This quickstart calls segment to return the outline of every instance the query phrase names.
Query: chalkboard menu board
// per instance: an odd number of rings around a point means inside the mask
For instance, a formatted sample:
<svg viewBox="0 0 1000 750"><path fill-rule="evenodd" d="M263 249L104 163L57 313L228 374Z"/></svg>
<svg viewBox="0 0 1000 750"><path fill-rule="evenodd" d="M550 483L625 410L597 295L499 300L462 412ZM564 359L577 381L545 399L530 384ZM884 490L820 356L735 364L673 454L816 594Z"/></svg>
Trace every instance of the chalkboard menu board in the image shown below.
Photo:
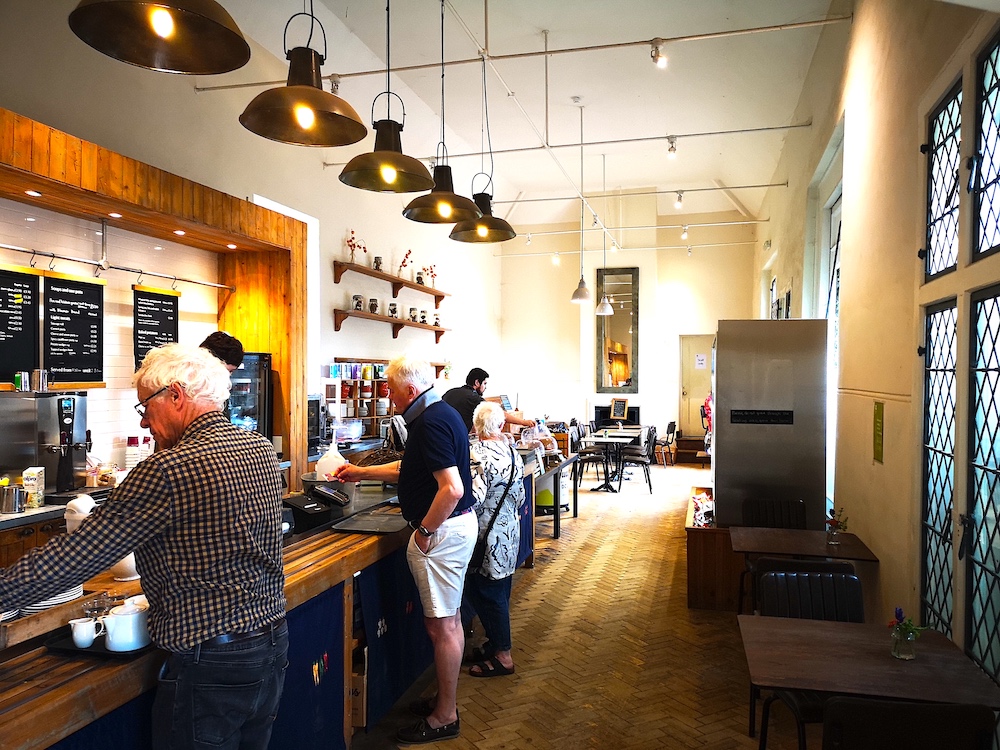
<svg viewBox="0 0 1000 750"><path fill-rule="evenodd" d="M44 302L44 366L49 372L50 383L77 382L103 382L103 284L99 280L84 281L59 275L46 276Z"/></svg>
<svg viewBox="0 0 1000 750"><path fill-rule="evenodd" d="M178 321L179 293L171 290L162 290L133 285L134 348L135 366L137 370L149 350L161 345L178 341Z"/></svg>
<svg viewBox="0 0 1000 750"><path fill-rule="evenodd" d="M13 382L15 371L30 371L39 367L39 276L6 268L0 268L0 351L4 352L0 360L0 381Z"/></svg>

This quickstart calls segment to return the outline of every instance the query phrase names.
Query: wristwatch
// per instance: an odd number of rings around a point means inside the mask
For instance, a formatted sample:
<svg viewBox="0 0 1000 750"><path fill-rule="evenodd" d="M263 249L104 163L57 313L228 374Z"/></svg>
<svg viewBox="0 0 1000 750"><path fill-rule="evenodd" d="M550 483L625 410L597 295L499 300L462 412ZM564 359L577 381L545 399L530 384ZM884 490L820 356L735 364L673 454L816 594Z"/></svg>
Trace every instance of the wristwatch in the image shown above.
<svg viewBox="0 0 1000 750"><path fill-rule="evenodd" d="M430 537L434 534L421 524L417 528L418 532L425 537Z"/></svg>

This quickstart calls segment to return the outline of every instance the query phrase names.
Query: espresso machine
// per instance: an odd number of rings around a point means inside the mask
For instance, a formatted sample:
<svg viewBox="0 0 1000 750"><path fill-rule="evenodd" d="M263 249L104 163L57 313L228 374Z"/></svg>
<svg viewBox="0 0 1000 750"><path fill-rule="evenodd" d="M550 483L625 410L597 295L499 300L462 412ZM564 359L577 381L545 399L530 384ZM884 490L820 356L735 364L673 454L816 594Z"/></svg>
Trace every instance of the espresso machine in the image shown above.
<svg viewBox="0 0 1000 750"><path fill-rule="evenodd" d="M86 482L86 455L90 448L89 433L87 429L87 396L85 392L0 392L0 431L3 435L0 445L0 474L18 475L26 468L38 466L45 467L46 493L67 492L84 486Z"/></svg>

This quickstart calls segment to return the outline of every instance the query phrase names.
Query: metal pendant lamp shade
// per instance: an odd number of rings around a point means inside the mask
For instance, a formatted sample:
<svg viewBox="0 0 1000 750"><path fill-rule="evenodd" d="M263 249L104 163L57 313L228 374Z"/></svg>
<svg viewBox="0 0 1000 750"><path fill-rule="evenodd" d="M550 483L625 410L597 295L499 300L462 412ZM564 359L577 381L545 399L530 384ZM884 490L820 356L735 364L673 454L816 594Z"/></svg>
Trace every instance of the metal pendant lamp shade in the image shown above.
<svg viewBox="0 0 1000 750"><path fill-rule="evenodd" d="M288 50L289 72L286 86L266 90L253 99L239 118L241 124L252 132L268 139L295 145L326 147L348 145L362 140L369 132L360 117L350 104L336 95L323 90L320 68L325 58L317 51L308 47L298 47Z"/></svg>
<svg viewBox="0 0 1000 750"><path fill-rule="evenodd" d="M434 169L434 185L430 193L414 198L403 211L404 218L423 223L452 223L478 219L481 215L480 210L472 200L458 195L454 192L452 171L449 165L437 165Z"/></svg>
<svg viewBox="0 0 1000 750"><path fill-rule="evenodd" d="M485 243L493 243L506 241L516 237L516 233L508 222L492 215L491 202L492 196L486 193L476 193L473 197L475 203L482 212L482 216L477 219L468 220L457 223L449 235L451 239L464 242Z"/></svg>
<svg viewBox="0 0 1000 750"><path fill-rule="evenodd" d="M586 285L583 275L581 275L577 289L572 293L571 302L576 303L582 303L591 299L591 295L589 290Z"/></svg>
<svg viewBox="0 0 1000 750"><path fill-rule="evenodd" d="M614 314L614 310L609 300L607 295L604 295L600 303L594 312L598 316L610 316Z"/></svg>
<svg viewBox="0 0 1000 750"><path fill-rule="evenodd" d="M237 25L224 8L213 0L81 0L69 16L69 26L82 41L102 53L123 62L162 72L205 75L226 73L242 67L250 59L250 48Z"/></svg>
<svg viewBox="0 0 1000 750"><path fill-rule="evenodd" d="M391 119L383 119L374 124L376 134L374 151L358 155L349 161L339 176L340 181L348 186L376 192L391 193L421 192L431 189L435 184L427 168L418 160L402 153L400 137L401 124Z"/></svg>

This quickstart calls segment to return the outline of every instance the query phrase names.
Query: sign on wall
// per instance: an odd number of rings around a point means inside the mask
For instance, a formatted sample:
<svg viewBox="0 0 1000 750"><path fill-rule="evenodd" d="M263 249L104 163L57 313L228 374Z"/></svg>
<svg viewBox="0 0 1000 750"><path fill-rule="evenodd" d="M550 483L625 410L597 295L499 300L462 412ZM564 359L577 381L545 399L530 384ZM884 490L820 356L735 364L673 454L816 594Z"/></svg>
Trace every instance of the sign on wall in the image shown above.
<svg viewBox="0 0 1000 750"><path fill-rule="evenodd" d="M180 293L173 290L165 290L133 285L133 341L135 368L138 369L149 350L162 344L178 342L179 299Z"/></svg>
<svg viewBox="0 0 1000 750"><path fill-rule="evenodd" d="M49 372L50 383L71 382L103 382L103 293L106 282L101 279L84 279L46 272L44 288L44 366Z"/></svg>
<svg viewBox="0 0 1000 750"><path fill-rule="evenodd" d="M0 265L0 351L4 352L0 360L0 381L13 382L15 371L30 371L39 367L39 274L29 269L17 269Z"/></svg>

